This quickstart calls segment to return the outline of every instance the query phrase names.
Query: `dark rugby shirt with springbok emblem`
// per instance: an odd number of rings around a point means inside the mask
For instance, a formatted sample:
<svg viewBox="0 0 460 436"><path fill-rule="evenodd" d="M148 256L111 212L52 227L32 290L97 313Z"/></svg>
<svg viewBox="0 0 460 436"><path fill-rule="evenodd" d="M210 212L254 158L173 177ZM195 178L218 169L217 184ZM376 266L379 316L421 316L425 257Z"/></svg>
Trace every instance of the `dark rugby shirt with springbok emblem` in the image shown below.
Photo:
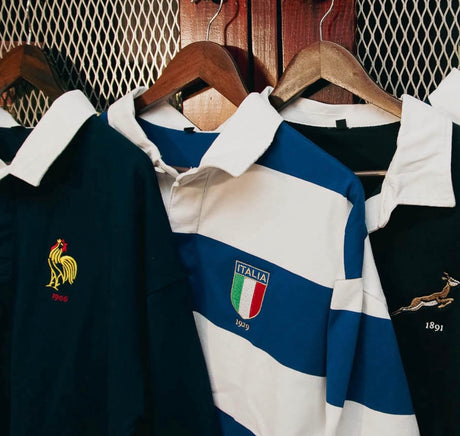
<svg viewBox="0 0 460 436"><path fill-rule="evenodd" d="M355 171L387 170L385 177L361 177L366 193L366 220L375 261L391 314L408 380L415 411L422 436L460 435L460 375L460 209L456 203L460 189L460 126L453 124L446 114L446 107L439 111L433 101L431 106L404 95L401 121L371 105L328 105L300 98L281 113L299 131L329 152ZM336 128L336 120L346 120L340 123L346 128ZM458 95L451 91L450 96L458 100Z"/></svg>
<svg viewBox="0 0 460 436"><path fill-rule="evenodd" d="M209 380L189 301L189 287L172 243L172 236L151 162L144 153L98 119L94 109L80 91L72 91L58 98L33 130L17 126L3 111L0 115L0 296L0 436L169 436L178 435L197 436L218 434Z"/></svg>

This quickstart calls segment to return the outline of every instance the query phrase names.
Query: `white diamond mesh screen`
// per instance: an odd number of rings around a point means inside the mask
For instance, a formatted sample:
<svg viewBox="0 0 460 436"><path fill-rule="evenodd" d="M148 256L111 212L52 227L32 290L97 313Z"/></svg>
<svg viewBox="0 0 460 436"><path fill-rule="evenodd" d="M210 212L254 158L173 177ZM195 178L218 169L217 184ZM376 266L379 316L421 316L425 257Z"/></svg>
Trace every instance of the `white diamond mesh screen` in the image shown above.
<svg viewBox="0 0 460 436"><path fill-rule="evenodd" d="M137 85L151 85L179 48L179 0L32 0L29 11L31 26L27 26L26 13L27 0L0 2L0 57L19 42L25 42L30 28L32 44L36 44L43 48L49 60L55 67L66 89L80 89L87 95L98 111L104 111L110 103ZM3 103L23 125L35 125L49 105L48 98L41 93L29 88L27 84L23 83L3 98Z"/></svg>
<svg viewBox="0 0 460 436"><path fill-rule="evenodd" d="M179 48L178 0L32 0L29 13L32 44L40 45L56 68L66 89L82 89L99 111L105 110L109 104L135 86L152 83ZM457 48L460 43L460 16L459 0L356 0L357 20L357 53L366 70L384 88L397 97L406 92L424 100L453 66L458 66ZM0 2L0 57L15 45L27 41L28 27L26 17L27 0ZM49 105L48 99L40 92L30 89L24 82L3 98L3 103L23 125L35 125Z"/></svg>
<svg viewBox="0 0 460 436"><path fill-rule="evenodd" d="M356 0L357 20L357 49L358 57L372 78L389 92L399 98L404 92L424 100L453 67L458 67L458 53L460 20L459 0L386 0L382 1L366 0Z"/></svg>

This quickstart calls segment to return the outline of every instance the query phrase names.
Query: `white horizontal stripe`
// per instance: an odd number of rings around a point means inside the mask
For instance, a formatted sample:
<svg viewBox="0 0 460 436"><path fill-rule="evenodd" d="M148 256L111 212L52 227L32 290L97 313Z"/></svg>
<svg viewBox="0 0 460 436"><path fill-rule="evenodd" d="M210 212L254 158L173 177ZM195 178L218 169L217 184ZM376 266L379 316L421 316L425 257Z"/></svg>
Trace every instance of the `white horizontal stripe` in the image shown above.
<svg viewBox="0 0 460 436"><path fill-rule="evenodd" d="M388 414L376 411L353 401L346 401L343 409L327 404L327 427L326 436L418 436L419 433L415 415L398 415Z"/></svg>
<svg viewBox="0 0 460 436"><path fill-rule="evenodd" d="M363 304L363 288L362 279L350 279L348 280L339 280L335 282L331 302L331 309L336 310L346 310L361 313Z"/></svg>
<svg viewBox="0 0 460 436"><path fill-rule="evenodd" d="M285 269L322 285L332 288L335 280L344 278L343 248L345 227L351 206L347 199L335 192L322 187L259 165L254 165L239 178L233 178L222 172L215 172L209 180L207 194L204 200L198 233L222 242L271 262ZM190 226L183 225L183 230L191 230ZM178 219L173 222L182 222Z"/></svg>
<svg viewBox="0 0 460 436"><path fill-rule="evenodd" d="M3 128L7 128L21 126L14 119L9 112L1 108L0 109L0 127Z"/></svg>
<svg viewBox="0 0 460 436"><path fill-rule="evenodd" d="M363 313L380 318L390 319L385 296L383 291L378 273L376 267L369 238L368 235L365 240L364 249L363 272L363 283L365 294L364 293L363 309Z"/></svg>
<svg viewBox="0 0 460 436"><path fill-rule="evenodd" d="M336 310L343 310L366 314L374 317L386 319L390 318L385 300L377 299L375 296L368 293L362 287L363 283L363 279L352 279L348 280L339 280L335 282L331 303L331 309Z"/></svg>
<svg viewBox="0 0 460 436"><path fill-rule="evenodd" d="M194 314L210 377L215 403L219 409L231 416L238 422L258 436L295 436L300 435L323 436L325 425L325 378L304 374L282 365L265 352L253 345L245 339L216 326L196 311Z"/></svg>
<svg viewBox="0 0 460 436"><path fill-rule="evenodd" d="M243 319L248 319L250 314L250 310L255 288L256 284L256 280L246 277L244 279L242 292L241 293L239 308L238 312Z"/></svg>
<svg viewBox="0 0 460 436"><path fill-rule="evenodd" d="M390 319L386 302L376 298L372 295L370 295L366 292L364 292L363 297L363 304L362 313L378 318L386 319Z"/></svg>

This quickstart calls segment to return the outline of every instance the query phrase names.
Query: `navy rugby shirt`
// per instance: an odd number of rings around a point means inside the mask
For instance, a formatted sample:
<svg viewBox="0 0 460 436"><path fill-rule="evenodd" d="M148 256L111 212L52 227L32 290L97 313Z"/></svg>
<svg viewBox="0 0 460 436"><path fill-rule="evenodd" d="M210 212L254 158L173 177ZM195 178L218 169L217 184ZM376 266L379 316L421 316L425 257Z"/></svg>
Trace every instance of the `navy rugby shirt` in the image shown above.
<svg viewBox="0 0 460 436"><path fill-rule="evenodd" d="M71 91L57 100L33 131L5 122L0 130L0 375L0 434L14 436L195 435L218 435L208 377L189 302L189 289L171 241L171 234L152 164L146 155L96 117L94 109L80 91ZM3 112L0 122L7 117Z"/></svg>
<svg viewBox="0 0 460 436"><path fill-rule="evenodd" d="M454 124L437 109L408 96L404 96L401 122L371 105L328 105L300 98L281 113L294 127L355 171L387 169L386 177L366 177L361 179L366 192L366 220L374 256L398 340L420 430L422 436L459 435L460 417L458 410L460 403L460 348L458 339L460 335L460 208L454 204L460 190L460 126ZM344 128L336 128L336 120L346 120L340 123Z"/></svg>

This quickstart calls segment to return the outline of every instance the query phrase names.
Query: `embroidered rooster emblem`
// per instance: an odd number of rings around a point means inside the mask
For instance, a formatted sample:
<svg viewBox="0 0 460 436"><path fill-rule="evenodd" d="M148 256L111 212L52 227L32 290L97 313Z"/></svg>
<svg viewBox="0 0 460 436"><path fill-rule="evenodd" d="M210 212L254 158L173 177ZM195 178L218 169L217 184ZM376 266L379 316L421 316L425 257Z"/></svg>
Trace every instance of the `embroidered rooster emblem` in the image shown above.
<svg viewBox="0 0 460 436"><path fill-rule="evenodd" d="M57 243L51 247L48 259L48 262L51 272L50 282L45 286L54 288L57 291L59 291L58 287L67 282L72 285L77 275L77 264L73 256L61 255L67 251L67 244L64 239L57 239Z"/></svg>

